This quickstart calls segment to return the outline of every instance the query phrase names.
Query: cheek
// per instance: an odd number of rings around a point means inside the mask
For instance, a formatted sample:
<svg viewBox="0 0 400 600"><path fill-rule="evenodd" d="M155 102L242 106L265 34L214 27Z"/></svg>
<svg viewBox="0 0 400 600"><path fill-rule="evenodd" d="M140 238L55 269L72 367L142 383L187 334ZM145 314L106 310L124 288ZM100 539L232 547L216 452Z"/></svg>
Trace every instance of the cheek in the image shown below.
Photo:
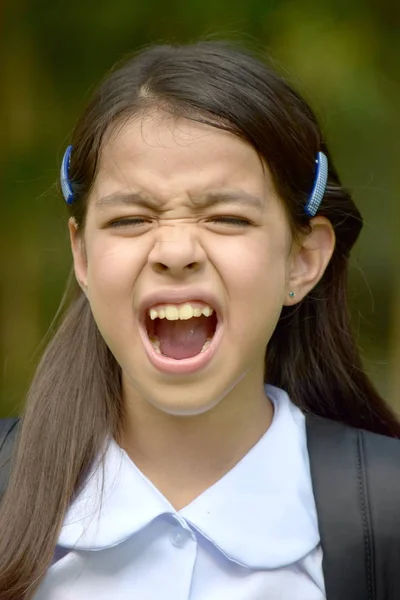
<svg viewBox="0 0 400 600"><path fill-rule="evenodd" d="M102 298L106 301L112 297L117 297L121 300L130 295L136 280L146 261L148 251L143 244L127 239L122 238L108 241L99 239L88 247L88 283L89 291L92 297Z"/></svg>
<svg viewBox="0 0 400 600"><path fill-rule="evenodd" d="M250 361L256 356L263 358L267 344L275 328L281 312L285 294L286 270L286 258L287 248L282 242L282 238L278 239L264 234L253 238L248 237L244 243L231 243L221 255L215 266L218 270L226 288L228 299L227 306L230 335L234 344L239 344Z"/></svg>
<svg viewBox="0 0 400 600"><path fill-rule="evenodd" d="M240 298L247 303L250 299L251 304L275 302L282 297L282 291L285 285L287 260L287 247L282 241L282 236L268 235L261 230L253 236L243 236L243 238L232 238L219 253L215 253L215 265L230 290L235 290L235 297Z"/></svg>

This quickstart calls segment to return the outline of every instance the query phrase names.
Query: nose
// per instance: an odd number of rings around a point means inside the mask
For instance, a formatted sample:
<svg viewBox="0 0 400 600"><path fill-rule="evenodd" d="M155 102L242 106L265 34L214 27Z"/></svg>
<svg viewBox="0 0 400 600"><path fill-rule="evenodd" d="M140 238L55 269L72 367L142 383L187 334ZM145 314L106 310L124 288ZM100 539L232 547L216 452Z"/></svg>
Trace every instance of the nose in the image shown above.
<svg viewBox="0 0 400 600"><path fill-rule="evenodd" d="M148 260L151 267L156 273L165 273L176 278L182 277L190 273L201 271L205 264L205 253L200 243L190 225L169 225L159 228L154 245L149 255Z"/></svg>

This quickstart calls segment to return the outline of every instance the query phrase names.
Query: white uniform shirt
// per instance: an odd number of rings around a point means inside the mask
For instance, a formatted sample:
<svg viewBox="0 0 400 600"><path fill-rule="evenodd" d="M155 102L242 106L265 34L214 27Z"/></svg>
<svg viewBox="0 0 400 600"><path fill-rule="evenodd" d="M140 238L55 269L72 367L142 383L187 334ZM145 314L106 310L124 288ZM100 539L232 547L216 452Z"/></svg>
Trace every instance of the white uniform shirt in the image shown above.
<svg viewBox="0 0 400 600"><path fill-rule="evenodd" d="M68 553L50 568L34 600L321 600L325 597L317 518L309 467L304 416L282 390L267 385L266 392L273 402L275 411L271 426L259 441L234 468L187 506L178 512L141 472L122 449L112 440L107 448L104 469L94 468L84 488L67 512L58 545Z"/></svg>

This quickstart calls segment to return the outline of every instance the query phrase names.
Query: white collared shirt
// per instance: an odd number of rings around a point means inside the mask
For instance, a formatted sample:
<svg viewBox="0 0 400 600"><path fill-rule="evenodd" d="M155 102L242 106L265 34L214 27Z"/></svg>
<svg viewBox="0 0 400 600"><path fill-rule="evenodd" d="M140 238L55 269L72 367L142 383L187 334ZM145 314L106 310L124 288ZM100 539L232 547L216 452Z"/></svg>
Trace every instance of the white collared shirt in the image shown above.
<svg viewBox="0 0 400 600"><path fill-rule="evenodd" d="M299 409L292 404L284 391L267 385L266 392L274 404L274 416L270 428L251 450L223 477L178 513L168 501L140 471L123 450L112 439L107 448L104 465L93 470L82 491L67 512L59 539L59 549L66 554L50 568L34 600L321 600L325 597L322 569L322 558L306 441L305 418Z"/></svg>

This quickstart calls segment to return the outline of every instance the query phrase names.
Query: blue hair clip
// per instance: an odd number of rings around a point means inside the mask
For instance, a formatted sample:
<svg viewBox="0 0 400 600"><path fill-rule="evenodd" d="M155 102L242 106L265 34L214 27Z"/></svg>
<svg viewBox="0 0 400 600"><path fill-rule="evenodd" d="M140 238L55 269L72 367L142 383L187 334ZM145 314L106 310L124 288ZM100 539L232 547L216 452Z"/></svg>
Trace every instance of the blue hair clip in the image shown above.
<svg viewBox="0 0 400 600"><path fill-rule="evenodd" d="M69 145L66 150L61 164L61 170L60 177L61 189L65 200L68 205L72 204L74 200L74 194L72 190L71 184L69 180L69 169L72 149L72 145Z"/></svg>
<svg viewBox="0 0 400 600"><path fill-rule="evenodd" d="M311 217L315 217L325 193L328 174L328 161L326 156L323 152L319 152L316 160L317 166L313 189L307 203L304 208L305 213Z"/></svg>

